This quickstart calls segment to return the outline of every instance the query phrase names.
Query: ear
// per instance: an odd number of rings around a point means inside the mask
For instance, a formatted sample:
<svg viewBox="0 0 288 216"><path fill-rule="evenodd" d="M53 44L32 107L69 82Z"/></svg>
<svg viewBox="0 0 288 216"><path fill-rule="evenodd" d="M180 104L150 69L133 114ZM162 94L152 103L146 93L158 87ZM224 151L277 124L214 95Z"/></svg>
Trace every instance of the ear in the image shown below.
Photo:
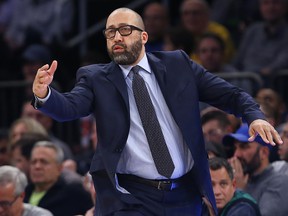
<svg viewBox="0 0 288 216"><path fill-rule="evenodd" d="M22 199L24 199L25 195L25 192L23 192L18 196Z"/></svg>
<svg viewBox="0 0 288 216"><path fill-rule="evenodd" d="M237 186L236 182L236 179L234 178L233 177L232 184L232 185L235 190Z"/></svg>
<svg viewBox="0 0 288 216"><path fill-rule="evenodd" d="M58 167L59 172L62 172L63 169L63 165L61 164L59 164Z"/></svg>
<svg viewBox="0 0 288 216"><path fill-rule="evenodd" d="M148 33L145 31L144 30L141 34L142 39L142 43L145 44L147 43L148 39Z"/></svg>
<svg viewBox="0 0 288 216"><path fill-rule="evenodd" d="M267 146L263 146L261 147L262 151L261 151L264 156L268 158L269 158L270 151L268 147Z"/></svg>

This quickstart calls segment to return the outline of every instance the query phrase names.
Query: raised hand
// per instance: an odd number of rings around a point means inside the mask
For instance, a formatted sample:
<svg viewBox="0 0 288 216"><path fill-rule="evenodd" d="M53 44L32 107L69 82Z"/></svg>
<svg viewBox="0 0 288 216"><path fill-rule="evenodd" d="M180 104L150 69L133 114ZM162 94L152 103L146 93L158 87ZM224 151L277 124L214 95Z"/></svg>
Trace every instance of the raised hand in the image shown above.
<svg viewBox="0 0 288 216"><path fill-rule="evenodd" d="M249 141L253 141L259 133L264 142L269 143L272 145L281 144L283 143L279 134L278 133L271 124L264 120L259 119L254 121L250 124L249 131L250 136Z"/></svg>
<svg viewBox="0 0 288 216"><path fill-rule="evenodd" d="M48 64L45 65L38 69L37 73L34 80L32 89L34 94L38 97L40 98L44 98L47 96L48 92L48 87L53 80L53 77L55 72L57 68L57 64L58 64L56 60L54 60L51 65L50 68Z"/></svg>

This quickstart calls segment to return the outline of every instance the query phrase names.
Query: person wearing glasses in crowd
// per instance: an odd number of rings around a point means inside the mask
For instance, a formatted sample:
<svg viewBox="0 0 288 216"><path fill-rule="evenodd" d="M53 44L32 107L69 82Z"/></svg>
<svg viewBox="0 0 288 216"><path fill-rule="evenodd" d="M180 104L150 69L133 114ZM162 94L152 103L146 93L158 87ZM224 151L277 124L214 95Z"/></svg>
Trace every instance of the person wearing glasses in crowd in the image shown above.
<svg viewBox="0 0 288 216"><path fill-rule="evenodd" d="M212 187L202 131L199 108L198 104L199 100L229 111L238 116L242 116L250 125L251 141L259 134L268 143L273 145L282 143L280 136L276 131L265 119L254 100L246 93L210 73L194 62L181 50L166 52L145 53L145 45L148 40L148 34L145 30L141 16L133 10L126 8L118 8L109 15L104 32L107 44L107 49L112 61L107 64L97 64L81 67L77 73L76 86L68 93L61 94L49 86L53 79L57 66L57 60L38 69L33 85L34 99L32 103L35 107L59 121L67 121L85 116L93 113L96 119L98 140L97 147L92 161L90 170L97 193L95 211L102 215L164 215L168 216L177 215L192 215L197 216L203 213L202 199L208 205L211 215L217 215L217 210Z"/></svg>
<svg viewBox="0 0 288 216"><path fill-rule="evenodd" d="M0 167L0 215L3 216L53 216L51 212L43 208L31 205L32 204L22 203L25 195L25 188L27 185L27 179L24 173L23 173L17 168L12 166L6 165Z"/></svg>

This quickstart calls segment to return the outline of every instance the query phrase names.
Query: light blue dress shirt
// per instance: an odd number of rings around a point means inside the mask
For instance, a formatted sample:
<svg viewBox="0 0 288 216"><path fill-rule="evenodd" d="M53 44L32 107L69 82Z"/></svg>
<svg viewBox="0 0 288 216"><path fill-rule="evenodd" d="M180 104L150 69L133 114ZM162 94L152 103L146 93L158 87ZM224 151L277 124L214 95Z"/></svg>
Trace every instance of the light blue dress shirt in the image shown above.
<svg viewBox="0 0 288 216"><path fill-rule="evenodd" d="M129 75L132 66L128 66L120 65L127 85L129 99L130 115L130 129L127 142L121 156L117 169L118 173L132 174L147 179L166 179L158 173L156 168L150 151L149 146L141 121L134 98L132 88L132 81L133 75ZM150 67L148 61L146 54L138 64L141 68L139 72L145 82L153 104L167 145L175 166L175 170L170 178L176 178L180 177L189 171L192 167L194 162L190 151L185 143L181 132L173 118L169 110L153 72Z"/></svg>

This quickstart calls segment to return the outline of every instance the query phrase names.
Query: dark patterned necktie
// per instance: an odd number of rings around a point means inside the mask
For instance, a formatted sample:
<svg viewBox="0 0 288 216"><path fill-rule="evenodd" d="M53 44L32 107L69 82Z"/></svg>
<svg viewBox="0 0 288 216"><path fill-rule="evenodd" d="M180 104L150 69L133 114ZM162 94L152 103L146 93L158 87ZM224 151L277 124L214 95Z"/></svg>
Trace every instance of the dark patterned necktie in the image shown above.
<svg viewBox="0 0 288 216"><path fill-rule="evenodd" d="M134 96L138 110L142 123L149 145L155 165L157 169L158 173L168 178L170 178L173 172L175 167L170 154L167 146L159 123L156 114L150 97L144 81L141 75L139 74L140 66L136 65L130 70L133 72L133 76L132 87Z"/></svg>

